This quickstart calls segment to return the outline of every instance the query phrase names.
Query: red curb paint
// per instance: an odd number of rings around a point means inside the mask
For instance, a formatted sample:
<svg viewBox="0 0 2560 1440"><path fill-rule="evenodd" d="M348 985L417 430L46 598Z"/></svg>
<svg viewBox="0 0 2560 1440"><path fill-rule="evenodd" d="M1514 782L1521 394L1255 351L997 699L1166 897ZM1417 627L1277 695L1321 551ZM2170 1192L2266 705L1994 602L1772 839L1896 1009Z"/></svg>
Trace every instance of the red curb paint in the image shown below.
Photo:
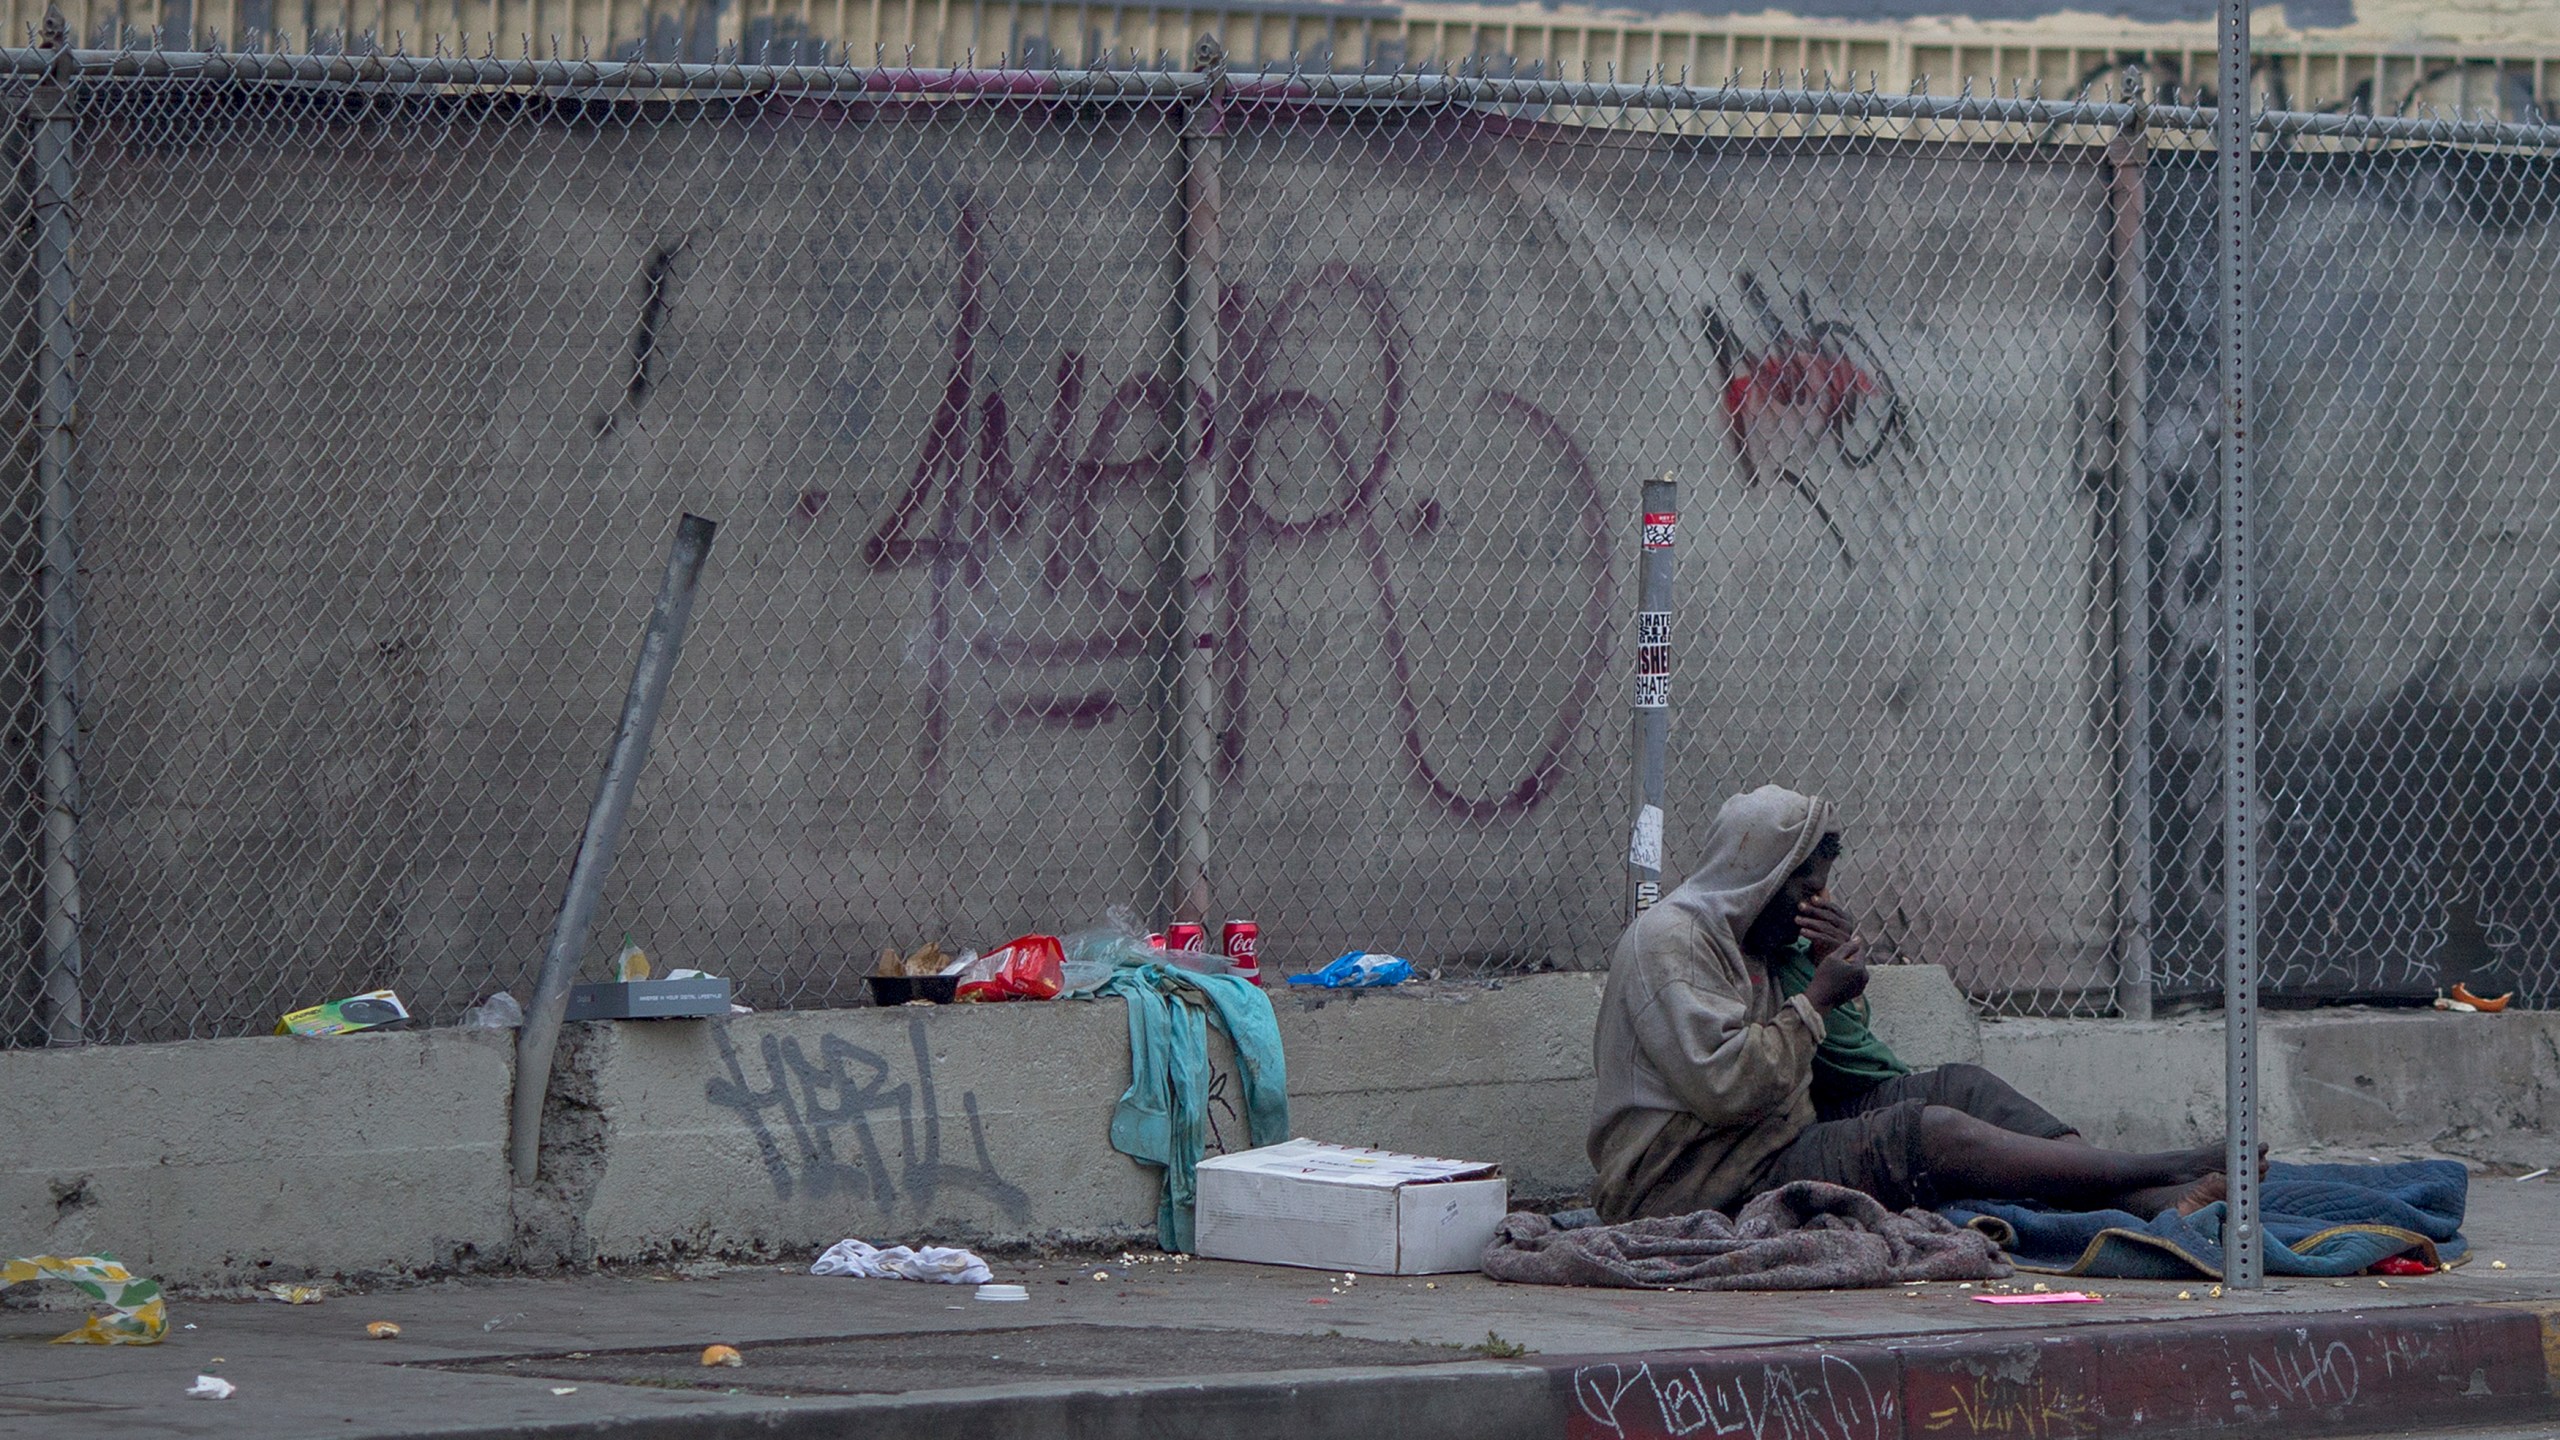
<svg viewBox="0 0 2560 1440"><path fill-rule="evenodd" d="M1783 1436L1814 1440L1903 1440L1896 1362L1891 1352L1868 1344L1809 1345L1648 1355L1624 1359L1558 1363L1548 1367L1564 1387L1565 1433L1569 1440L1655 1440L1699 1436Z"/></svg>
<svg viewBox="0 0 2560 1440"><path fill-rule="evenodd" d="M2100 1346L2083 1330L2055 1332L2004 1332L1953 1337L1898 1347L1907 1433L1956 1440L1997 1437L2001 1440L2057 1440L2061 1437L2094 1437L2102 1434L2097 1392Z"/></svg>
<svg viewBox="0 0 2560 1440"><path fill-rule="evenodd" d="M2239 1315L1991 1331L1957 1335L1545 1360L1568 1440L1657 1440L1701 1436L1777 1436L1800 1440L2190 1440L2227 1434L2324 1440L2352 1422L2355 1429L2445 1428L2560 1415L2545 1372L2540 1322L2528 1312L2467 1305L2301 1315Z"/></svg>

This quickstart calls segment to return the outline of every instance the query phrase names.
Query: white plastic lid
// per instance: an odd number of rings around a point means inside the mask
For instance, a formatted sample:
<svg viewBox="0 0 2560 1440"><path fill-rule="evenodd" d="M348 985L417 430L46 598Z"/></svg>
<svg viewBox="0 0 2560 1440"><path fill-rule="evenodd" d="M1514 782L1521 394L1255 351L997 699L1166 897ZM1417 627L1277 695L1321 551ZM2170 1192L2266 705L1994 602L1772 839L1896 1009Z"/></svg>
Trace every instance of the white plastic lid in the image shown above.
<svg viewBox="0 0 2560 1440"><path fill-rule="evenodd" d="M1012 1302L1027 1301L1027 1291L1024 1286L1017 1284L988 1283L977 1286L974 1294L978 1300Z"/></svg>

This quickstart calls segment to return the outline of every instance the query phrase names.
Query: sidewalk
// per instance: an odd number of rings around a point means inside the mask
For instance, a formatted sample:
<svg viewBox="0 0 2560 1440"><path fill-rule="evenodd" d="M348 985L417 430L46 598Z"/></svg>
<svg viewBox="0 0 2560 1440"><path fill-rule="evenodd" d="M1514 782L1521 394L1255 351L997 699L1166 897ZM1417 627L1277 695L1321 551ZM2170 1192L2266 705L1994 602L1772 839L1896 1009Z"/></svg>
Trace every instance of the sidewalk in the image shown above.
<svg viewBox="0 0 2560 1440"><path fill-rule="evenodd" d="M2095 1281L2100 1305L1995 1307L1950 1284L1862 1292L1691 1294L1510 1288L1473 1276L1365 1278L1145 1256L996 1264L999 1279L1027 1284L1029 1304L979 1303L967 1288L809 1277L798 1264L518 1280L463 1280L331 1298L321 1305L175 1300L166 1344L121 1350L41 1344L77 1319L70 1311L0 1310L0 1437L10 1440L216 1435L380 1437L605 1434L634 1437L1205 1435L1321 1440L1329 1435L1922 1437L2208 1434L2248 1426L2257 1434L2338 1435L2560 1415L2552 1406L2542 1310L2560 1314L2560 1183L2475 1179L2468 1267L2422 1280L2283 1281L2250 1298L2195 1285ZM197 1373L220 1374L240 1387L229 1401L195 1401L180 1394ZM715 1340L744 1350L744 1368L702 1370L695 1356ZM389 1319L405 1328L397 1341L367 1340L364 1324Z"/></svg>

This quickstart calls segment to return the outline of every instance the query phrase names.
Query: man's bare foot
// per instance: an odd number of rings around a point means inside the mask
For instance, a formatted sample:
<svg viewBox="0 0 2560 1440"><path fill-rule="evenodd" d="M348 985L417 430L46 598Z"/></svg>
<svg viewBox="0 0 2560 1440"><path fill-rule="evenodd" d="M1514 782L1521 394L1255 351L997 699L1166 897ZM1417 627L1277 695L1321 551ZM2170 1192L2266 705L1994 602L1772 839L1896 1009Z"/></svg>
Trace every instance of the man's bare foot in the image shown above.
<svg viewBox="0 0 2560 1440"><path fill-rule="evenodd" d="M2175 1201L2174 1207L2181 1216L2194 1214L2211 1204L2229 1199L2228 1178L2226 1173L2217 1171L2197 1182Z"/></svg>
<svg viewBox="0 0 2560 1440"><path fill-rule="evenodd" d="M2183 1185L2174 1184L2152 1187L2127 1193L2117 1199L2116 1206L2150 1220L2173 1210L2181 1216L2194 1214L2208 1206L2228 1199L2228 1179L2225 1173L2218 1170Z"/></svg>

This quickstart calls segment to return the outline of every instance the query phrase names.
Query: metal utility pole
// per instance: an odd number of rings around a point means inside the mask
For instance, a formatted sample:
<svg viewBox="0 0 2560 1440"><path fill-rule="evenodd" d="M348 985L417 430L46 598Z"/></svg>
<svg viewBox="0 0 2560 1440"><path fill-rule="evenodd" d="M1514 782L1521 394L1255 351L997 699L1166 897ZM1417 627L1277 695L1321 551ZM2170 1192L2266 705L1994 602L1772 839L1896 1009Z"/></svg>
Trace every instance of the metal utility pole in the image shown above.
<svg viewBox="0 0 2560 1440"><path fill-rule="evenodd" d="M2224 616L2221 674L2223 757L2222 786L2225 900L2226 1164L2229 1192L2224 1237L2226 1283L2242 1291L2263 1286L2258 1176L2258 972L2256 942L2254 635L2250 578L2250 424L2248 284L2251 270L2253 120L2250 91L2250 0L2221 0L2217 184L2220 375L2222 389L2219 550Z"/></svg>

